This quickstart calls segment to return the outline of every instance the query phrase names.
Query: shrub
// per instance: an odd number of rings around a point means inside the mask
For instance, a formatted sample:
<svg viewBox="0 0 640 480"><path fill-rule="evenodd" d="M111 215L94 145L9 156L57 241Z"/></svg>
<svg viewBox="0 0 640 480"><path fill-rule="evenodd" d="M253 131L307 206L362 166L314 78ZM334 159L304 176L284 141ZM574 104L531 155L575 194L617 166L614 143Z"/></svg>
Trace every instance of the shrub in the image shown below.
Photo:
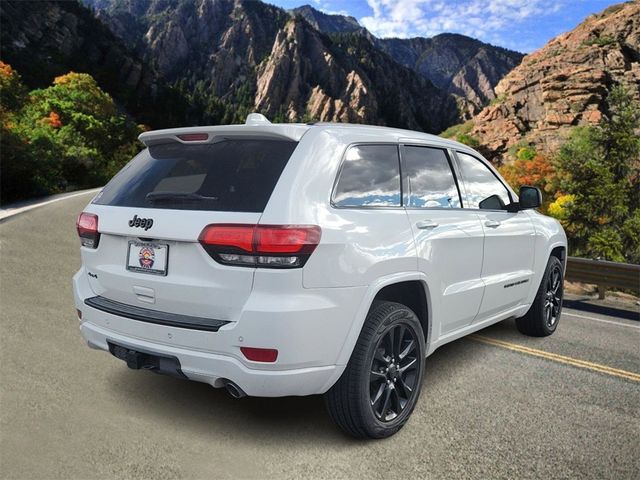
<svg viewBox="0 0 640 480"><path fill-rule="evenodd" d="M575 195L561 195L557 198L548 206L547 213L551 216L557 219L562 223L568 218L568 211L572 205L575 200Z"/></svg>

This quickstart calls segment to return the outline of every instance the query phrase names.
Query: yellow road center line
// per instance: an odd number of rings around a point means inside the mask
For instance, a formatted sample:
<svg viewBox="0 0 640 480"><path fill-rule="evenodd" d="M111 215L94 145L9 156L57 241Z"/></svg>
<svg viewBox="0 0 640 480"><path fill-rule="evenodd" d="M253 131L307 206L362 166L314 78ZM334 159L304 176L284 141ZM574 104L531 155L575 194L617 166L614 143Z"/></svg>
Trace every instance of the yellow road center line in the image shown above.
<svg viewBox="0 0 640 480"><path fill-rule="evenodd" d="M553 361L610 375L638 382L640 382L640 374L603 365L545 351L491 338L476 334L472 334L468 338L472 339L481 343L500 347L517 352L539 357Z"/></svg>

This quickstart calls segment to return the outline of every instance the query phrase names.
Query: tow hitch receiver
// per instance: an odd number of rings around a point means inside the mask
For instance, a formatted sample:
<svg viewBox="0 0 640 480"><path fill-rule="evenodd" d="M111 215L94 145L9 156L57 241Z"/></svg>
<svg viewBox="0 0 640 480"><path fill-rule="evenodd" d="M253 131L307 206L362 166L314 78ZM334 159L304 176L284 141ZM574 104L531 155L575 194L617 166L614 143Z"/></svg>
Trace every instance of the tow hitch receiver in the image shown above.
<svg viewBox="0 0 640 480"><path fill-rule="evenodd" d="M134 350L128 347L108 342L110 353L117 358L125 361L128 367L135 370L143 369L152 371L156 373L167 375L179 378L187 378L181 370L180 362L176 357L166 356L144 351Z"/></svg>

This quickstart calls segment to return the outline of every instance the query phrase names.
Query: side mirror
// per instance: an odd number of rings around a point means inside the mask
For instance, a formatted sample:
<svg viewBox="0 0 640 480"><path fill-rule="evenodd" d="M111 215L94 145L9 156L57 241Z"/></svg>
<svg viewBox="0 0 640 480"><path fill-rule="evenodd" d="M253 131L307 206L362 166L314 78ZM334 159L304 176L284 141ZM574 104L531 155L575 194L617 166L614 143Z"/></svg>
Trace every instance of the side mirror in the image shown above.
<svg viewBox="0 0 640 480"><path fill-rule="evenodd" d="M521 186L519 193L519 209L521 210L537 208L542 205L542 195L540 189L536 187L528 186Z"/></svg>

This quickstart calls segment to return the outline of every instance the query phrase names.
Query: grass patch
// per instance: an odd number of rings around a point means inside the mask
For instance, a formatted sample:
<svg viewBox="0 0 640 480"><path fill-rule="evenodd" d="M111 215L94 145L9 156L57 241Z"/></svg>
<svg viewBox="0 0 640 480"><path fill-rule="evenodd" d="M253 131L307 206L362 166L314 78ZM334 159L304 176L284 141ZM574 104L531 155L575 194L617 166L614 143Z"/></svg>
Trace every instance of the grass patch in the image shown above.
<svg viewBox="0 0 640 480"><path fill-rule="evenodd" d="M480 140L469 134L475 125L472 119L464 123L452 126L447 129L440 134L441 137L455 140L476 149L480 147Z"/></svg>
<svg viewBox="0 0 640 480"><path fill-rule="evenodd" d="M599 37L587 40L583 42L584 45L589 46L597 45L600 46L606 46L612 44L616 42L615 38L614 38L610 36L606 36L602 37Z"/></svg>
<svg viewBox="0 0 640 480"><path fill-rule="evenodd" d="M626 4L622 4L614 5L607 8L602 12L602 17L606 16L611 15L618 12L624 8Z"/></svg>
<svg viewBox="0 0 640 480"><path fill-rule="evenodd" d="M581 112L583 108L583 104L580 102L572 102L569 107L571 112L576 113L577 113Z"/></svg>
<svg viewBox="0 0 640 480"><path fill-rule="evenodd" d="M503 103L508 97L509 96L505 93L501 94L496 97L489 102L489 106L492 106Z"/></svg>
<svg viewBox="0 0 640 480"><path fill-rule="evenodd" d="M455 125L448 128L444 131L438 135L444 138L456 138L460 135L468 134L473 128L475 124L472 119L464 123Z"/></svg>

